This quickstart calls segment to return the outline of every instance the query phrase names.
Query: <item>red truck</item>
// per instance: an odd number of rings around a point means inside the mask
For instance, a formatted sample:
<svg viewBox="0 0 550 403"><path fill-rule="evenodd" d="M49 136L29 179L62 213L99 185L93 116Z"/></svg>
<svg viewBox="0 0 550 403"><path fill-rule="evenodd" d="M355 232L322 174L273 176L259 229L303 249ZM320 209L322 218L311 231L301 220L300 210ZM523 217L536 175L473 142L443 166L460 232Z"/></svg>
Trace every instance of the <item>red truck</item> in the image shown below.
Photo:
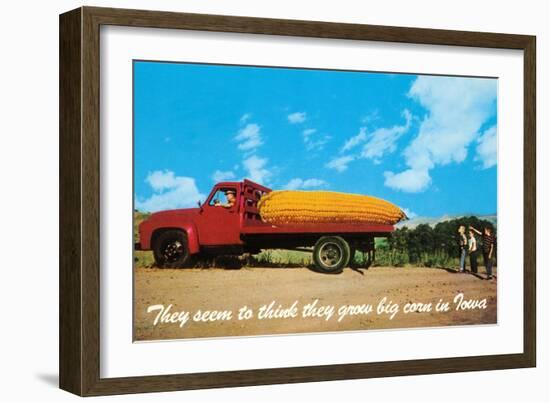
<svg viewBox="0 0 550 403"><path fill-rule="evenodd" d="M394 230L393 225L354 223L323 223L275 225L262 221L257 206L258 202L263 195L272 190L246 179L241 182L223 182L216 184L203 204L198 203L198 208L177 209L154 213L139 225L139 241L135 246L136 250L152 250L158 267L187 267L197 257L204 256L252 254L258 253L263 249L285 249L312 252L314 265L320 272L337 273L349 264L357 250L367 253L370 261L374 260L374 237L388 237ZM235 194L235 202L225 206L219 202L229 192Z"/></svg>

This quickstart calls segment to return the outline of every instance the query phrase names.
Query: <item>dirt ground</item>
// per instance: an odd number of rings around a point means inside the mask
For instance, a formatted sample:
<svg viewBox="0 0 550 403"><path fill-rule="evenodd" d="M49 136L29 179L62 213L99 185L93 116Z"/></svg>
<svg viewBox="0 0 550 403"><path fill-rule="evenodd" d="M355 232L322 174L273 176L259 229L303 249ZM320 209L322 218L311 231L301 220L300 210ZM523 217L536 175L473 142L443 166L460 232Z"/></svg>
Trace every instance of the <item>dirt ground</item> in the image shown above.
<svg viewBox="0 0 550 403"><path fill-rule="evenodd" d="M373 267L368 269L346 269L339 275L320 274L305 268L242 268L238 270L220 269L163 269L135 268L135 341L150 340L276 334L331 331L483 324L494 324L497 320L497 280L485 281L483 266L480 275L461 274L449 269ZM486 307L477 303L465 304L458 311L453 300L461 292L466 300L486 300ZM238 310L245 305L253 309L251 319L238 320ZM407 303L432 303L431 311L426 311L427 305L410 307L412 312L403 313ZM440 299L450 303L448 312L436 312L435 308ZM377 313L378 304L386 296L387 313ZM264 309L265 319L258 319L259 308L274 302L271 310ZM304 307L315 302L314 309L309 310L310 316L302 317ZM151 305L163 305L165 315L160 314L160 308L147 312ZM371 304L374 312L366 313L358 306ZM393 304L399 304L399 310L391 320ZM279 306L288 317L275 317ZM194 315L199 311L204 322L194 320ZM318 309L325 306L333 306L333 314L327 319L331 308ZM340 320L339 311L350 313ZM227 311L232 311L230 318Z"/></svg>

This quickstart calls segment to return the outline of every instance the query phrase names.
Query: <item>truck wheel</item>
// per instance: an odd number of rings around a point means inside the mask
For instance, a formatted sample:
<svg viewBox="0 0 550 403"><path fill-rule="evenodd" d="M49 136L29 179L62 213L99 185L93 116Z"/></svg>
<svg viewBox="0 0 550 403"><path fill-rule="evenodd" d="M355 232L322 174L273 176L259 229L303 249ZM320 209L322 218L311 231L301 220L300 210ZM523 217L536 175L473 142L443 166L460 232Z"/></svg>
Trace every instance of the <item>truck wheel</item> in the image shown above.
<svg viewBox="0 0 550 403"><path fill-rule="evenodd" d="M313 260L316 266L321 272L328 273L338 273L342 271L342 269L348 265L350 258L350 248L348 243L342 238L338 236L326 236L320 238L315 244L313 252Z"/></svg>
<svg viewBox="0 0 550 403"><path fill-rule="evenodd" d="M189 267L192 263L192 257L189 251L187 237L184 232L177 230L167 230L160 234L155 241L153 251L156 264L160 267L171 268Z"/></svg>

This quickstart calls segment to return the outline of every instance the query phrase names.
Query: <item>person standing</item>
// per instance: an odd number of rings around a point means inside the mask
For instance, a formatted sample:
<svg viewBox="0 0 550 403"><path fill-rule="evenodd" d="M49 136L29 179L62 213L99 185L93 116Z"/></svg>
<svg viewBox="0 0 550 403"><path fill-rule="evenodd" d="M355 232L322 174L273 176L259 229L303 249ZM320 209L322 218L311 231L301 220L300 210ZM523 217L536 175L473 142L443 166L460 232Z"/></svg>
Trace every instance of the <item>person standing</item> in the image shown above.
<svg viewBox="0 0 550 403"><path fill-rule="evenodd" d="M470 258L470 262L471 272L477 274L478 270L477 263L477 253L478 249L477 245L477 241L475 237L474 231L471 229L469 230L468 249L468 250Z"/></svg>
<svg viewBox="0 0 550 403"><path fill-rule="evenodd" d="M486 226L483 231L483 234L478 230L472 227L471 229L480 235L482 235L482 251L483 255L484 265L486 269L486 276L487 280L491 280L493 277L492 273L493 259L494 254L495 250L495 240L494 236L490 227Z"/></svg>
<svg viewBox="0 0 550 403"><path fill-rule="evenodd" d="M465 234L465 227L464 225L460 225L458 229L459 239L459 246L460 266L459 271L460 273L464 273L466 268L466 257L468 249L468 240Z"/></svg>

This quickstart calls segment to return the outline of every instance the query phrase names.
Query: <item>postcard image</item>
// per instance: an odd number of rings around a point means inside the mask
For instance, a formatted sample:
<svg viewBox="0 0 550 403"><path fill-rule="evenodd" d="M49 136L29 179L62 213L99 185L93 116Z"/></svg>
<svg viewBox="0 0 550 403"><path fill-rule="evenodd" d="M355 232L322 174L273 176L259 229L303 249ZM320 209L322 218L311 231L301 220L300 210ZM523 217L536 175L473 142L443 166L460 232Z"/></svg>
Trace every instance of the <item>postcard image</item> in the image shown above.
<svg viewBox="0 0 550 403"><path fill-rule="evenodd" d="M144 341L382 330L437 327L493 325L497 323L498 241L497 187L498 79L490 77L465 77L401 73L137 60L133 61L133 210L134 256L133 276L134 342Z"/></svg>

